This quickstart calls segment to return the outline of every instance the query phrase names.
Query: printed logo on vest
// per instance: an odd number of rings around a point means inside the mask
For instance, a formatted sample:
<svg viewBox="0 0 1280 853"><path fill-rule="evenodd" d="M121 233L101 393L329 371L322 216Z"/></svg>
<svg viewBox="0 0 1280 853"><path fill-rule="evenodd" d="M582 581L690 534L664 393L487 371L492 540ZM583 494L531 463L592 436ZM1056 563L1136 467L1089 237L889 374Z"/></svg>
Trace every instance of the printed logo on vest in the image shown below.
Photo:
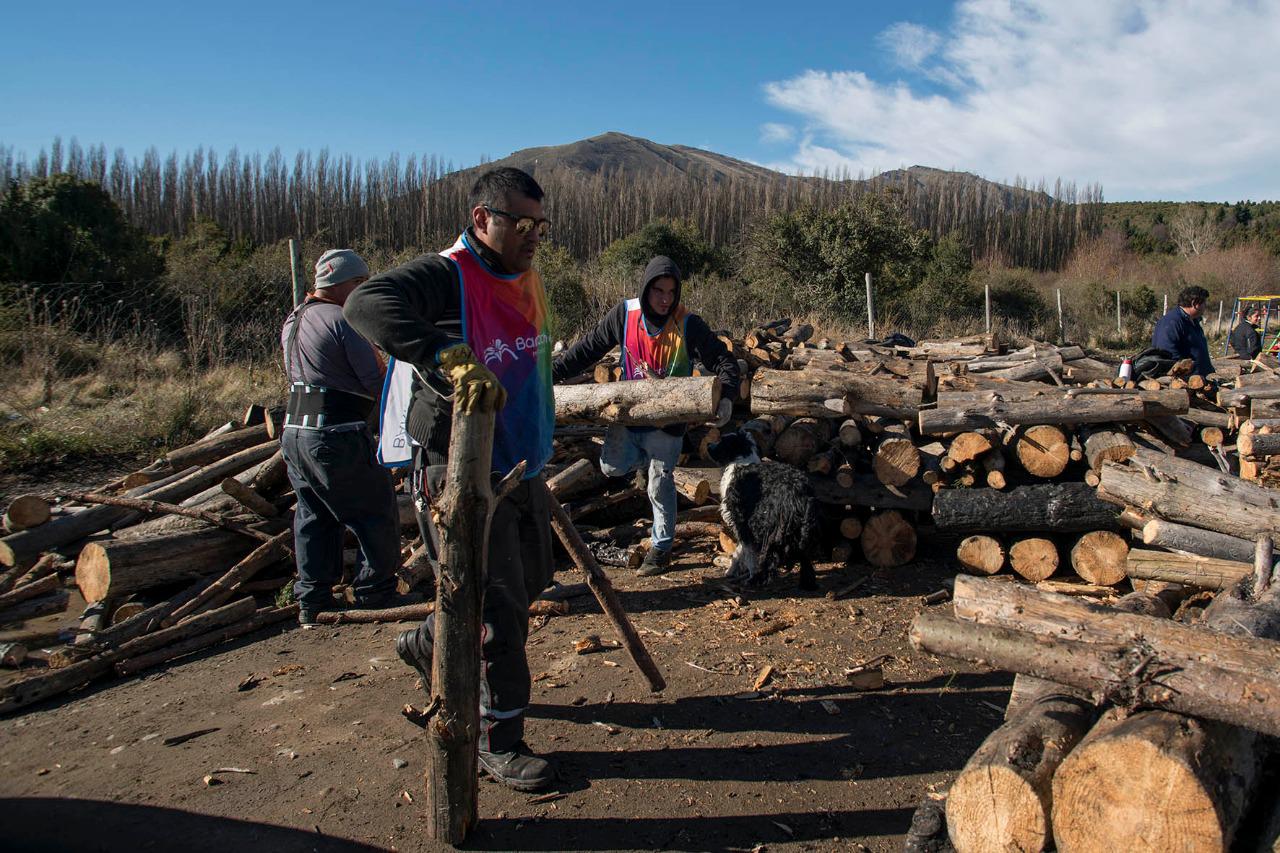
<svg viewBox="0 0 1280 853"><path fill-rule="evenodd" d="M500 338L494 340L492 344L486 347L483 352L484 362L487 364L494 362L501 364L504 357L509 354L514 362L518 358L518 354L513 348Z"/></svg>

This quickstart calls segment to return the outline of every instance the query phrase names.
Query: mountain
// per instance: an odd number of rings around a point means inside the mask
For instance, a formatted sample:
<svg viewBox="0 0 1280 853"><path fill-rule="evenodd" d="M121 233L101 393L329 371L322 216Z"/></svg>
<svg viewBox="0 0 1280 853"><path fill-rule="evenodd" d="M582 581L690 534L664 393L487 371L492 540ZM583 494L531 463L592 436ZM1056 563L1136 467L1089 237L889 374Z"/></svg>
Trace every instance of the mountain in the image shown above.
<svg viewBox="0 0 1280 853"><path fill-rule="evenodd" d="M797 181L811 182L822 178L793 176L717 153L682 145L667 145L617 132L609 132L563 145L522 149L502 159L456 173L460 176L470 176L485 169L502 166L516 167L544 180L554 177L592 177L598 175L622 176L630 179L653 180L680 177L714 181L734 180L790 182ZM1005 207L1049 202L1048 194L1021 187L989 181L971 173L951 171L916 165L909 168L889 171L857 182L905 190L907 185L937 187L941 185L974 184L984 195L999 198Z"/></svg>

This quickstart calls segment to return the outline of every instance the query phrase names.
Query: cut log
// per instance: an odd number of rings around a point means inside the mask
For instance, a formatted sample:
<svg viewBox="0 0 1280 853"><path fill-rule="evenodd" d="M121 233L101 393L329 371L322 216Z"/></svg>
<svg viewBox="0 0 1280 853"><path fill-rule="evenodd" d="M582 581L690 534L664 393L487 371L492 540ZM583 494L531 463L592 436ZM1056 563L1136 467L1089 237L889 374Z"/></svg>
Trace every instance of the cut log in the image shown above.
<svg viewBox="0 0 1280 853"><path fill-rule="evenodd" d="M254 602L246 597L222 608L198 615L180 625L135 638L117 647L72 664L0 686L0 713L5 713L81 687L110 673L116 663L211 630L220 626L242 621L254 614Z"/></svg>
<svg viewBox="0 0 1280 853"><path fill-rule="evenodd" d="M1015 442L1015 454L1026 471L1034 476L1046 479L1056 478L1064 471L1069 460L1070 448L1066 435L1055 426L1037 425L1028 428L1022 432Z"/></svg>
<svg viewBox="0 0 1280 853"><path fill-rule="evenodd" d="M996 428L1002 425L1064 425L1092 423L1141 421L1154 417L1185 412L1189 405L1186 391L1147 392L1144 399L1134 395L1083 394L1074 396L1067 392L1058 397L1038 399L1024 402L996 402L984 407L938 408L919 412L919 429L922 434L939 434Z"/></svg>
<svg viewBox="0 0 1280 853"><path fill-rule="evenodd" d="M142 654L117 662L114 666L117 676L129 676L176 659L260 630L289 619L296 619L299 605L295 604L261 609L244 620L187 639L146 654ZM320 617L341 616L340 612L325 612ZM378 611L361 611L366 617Z"/></svg>
<svg viewBox="0 0 1280 853"><path fill-rule="evenodd" d="M898 510L886 510L872 515L864 524L860 540L864 555L870 564L879 567L892 567L902 565L912 560L916 554L917 538L914 526Z"/></svg>
<svg viewBox="0 0 1280 853"><path fill-rule="evenodd" d="M1104 586L1114 586L1126 577L1126 560L1130 549L1125 540L1117 534L1109 531L1095 531L1084 534L1071 549L1071 563L1076 574L1088 583Z"/></svg>
<svg viewBox="0 0 1280 853"><path fill-rule="evenodd" d="M743 423L741 431L751 436L761 457L772 456L776 435L771 424L766 419L752 419Z"/></svg>
<svg viewBox="0 0 1280 853"><path fill-rule="evenodd" d="M1236 561L1142 549L1131 549L1126 560L1125 570L1128 577L1177 583L1202 589L1215 590L1228 589L1253 573L1252 559L1248 562Z"/></svg>
<svg viewBox="0 0 1280 853"><path fill-rule="evenodd" d="M86 602L101 601L109 595L119 596L169 583L196 578L223 571L250 552L257 543L229 530L211 529L136 540L111 540L89 543L82 550L76 565L76 581Z"/></svg>
<svg viewBox="0 0 1280 853"><path fill-rule="evenodd" d="M1121 463L1132 457L1135 451L1135 446L1127 434L1116 429L1088 429L1084 447L1086 459L1090 469L1097 471L1105 461Z"/></svg>
<svg viewBox="0 0 1280 853"><path fill-rule="evenodd" d="M808 459L818 452L827 442L818 421L814 418L804 417L796 420L779 435L774 443L773 454L775 458L788 464L804 469Z"/></svg>
<svg viewBox="0 0 1280 853"><path fill-rule="evenodd" d="M1123 506L1133 506L1143 511L1169 520L1252 540L1261 532L1280 534L1280 508L1274 507L1274 492L1220 471L1193 463L1140 450L1129 465L1104 463L1097 495L1100 499Z"/></svg>
<svg viewBox="0 0 1280 853"><path fill-rule="evenodd" d="M279 513L274 504L248 486L233 477L223 479L221 486L222 491L235 500L248 510L266 518L276 517Z"/></svg>
<svg viewBox="0 0 1280 853"><path fill-rule="evenodd" d="M711 493L711 483L699 469L675 468L672 473L677 492L696 506L704 504L709 500Z"/></svg>
<svg viewBox="0 0 1280 853"><path fill-rule="evenodd" d="M790 371L761 369L753 376L751 410L753 414L787 414L807 416L829 416L845 414L867 414L915 418L923 399L923 391L892 376L875 375L835 369ZM834 398L843 401L842 409L832 411L826 404Z"/></svg>
<svg viewBox="0 0 1280 853"><path fill-rule="evenodd" d="M288 545L292 540L293 532L286 530L261 544L190 600L177 608L168 616L160 621L161 627L168 627L196 612L218 606L233 596L239 587L263 569L277 562L288 553Z"/></svg>
<svg viewBox="0 0 1280 853"><path fill-rule="evenodd" d="M995 489L1005 489L1008 485L1008 480L1005 473L1006 464L1004 454L998 449L994 449L982 457L980 461L982 468L985 473L985 480L987 487Z"/></svg>
<svg viewBox="0 0 1280 853"><path fill-rule="evenodd" d="M38 597L30 598L13 604L0 612L0 625L7 625L65 611L68 605L69 597L65 591L61 590Z"/></svg>
<svg viewBox="0 0 1280 853"><path fill-rule="evenodd" d="M1065 851L1107 849L1158 851L1173 849L1229 851L1260 775L1259 727L1227 721L1210 722L1159 710L1138 713L1091 733L1061 768L1054 782L1054 825L1058 849ZM1280 661L1280 644L1257 638L1275 638L1280 630L1280 590L1268 590L1255 600L1246 600L1238 589L1220 594L1204 612L1205 635L1223 651L1241 643L1263 644ZM1238 693L1228 687L1220 698L1246 707L1267 701L1253 692ZM1270 708L1271 721L1280 724L1280 713Z"/></svg>
<svg viewBox="0 0 1280 853"><path fill-rule="evenodd" d="M842 519L839 524L839 531L841 536L848 540L854 540L859 538L863 529L863 522L856 516L849 516Z"/></svg>
<svg viewBox="0 0 1280 853"><path fill-rule="evenodd" d="M873 471L880 482L890 486L900 487L912 480L921 470L921 455L909 437L891 436L881 441L873 457Z"/></svg>
<svg viewBox="0 0 1280 853"><path fill-rule="evenodd" d="M1253 459L1265 459L1273 456L1280 455L1280 432L1260 432L1252 429L1247 431L1242 429L1238 437L1237 449L1241 456Z"/></svg>
<svg viewBox="0 0 1280 853"><path fill-rule="evenodd" d="M588 459L579 459L558 473L548 481L548 486L562 503L577 495L592 491L600 487L605 482L605 476L600 470L598 465Z"/></svg>
<svg viewBox="0 0 1280 853"><path fill-rule="evenodd" d="M823 476L829 476L838 470L842 457L833 446L817 453L808 460L805 467L808 473Z"/></svg>
<svg viewBox="0 0 1280 853"><path fill-rule="evenodd" d="M17 586L8 592L0 595L0 611L4 610L26 600L57 591L61 586L61 579L55 575L47 575L34 581Z"/></svg>
<svg viewBox="0 0 1280 853"><path fill-rule="evenodd" d="M995 575L1005 566L1006 555L1003 545L993 537L981 535L972 535L962 540L957 549L957 559L962 569L970 574L981 575Z"/></svg>
<svg viewBox="0 0 1280 853"><path fill-rule="evenodd" d="M838 430L838 440L841 445L847 448L855 447L862 443L862 433L859 424L856 420L851 419L843 421Z"/></svg>
<svg viewBox="0 0 1280 853"><path fill-rule="evenodd" d="M619 424L633 426L664 426L674 424L714 420L720 396L720 384L717 377L691 377L687 378L666 378L659 381L630 381L555 387L556 423Z"/></svg>
<svg viewBox="0 0 1280 853"><path fill-rule="evenodd" d="M942 532L982 533L994 531L1015 532L1084 532L1100 529L1118 530L1116 508L1098 499L1094 491L1082 483L1053 483L1018 487L1004 491L990 489L944 490L934 496L932 510L935 526Z"/></svg>
<svg viewBox="0 0 1280 853"><path fill-rule="evenodd" d="M48 501L36 495L19 495L11 501L3 516L3 522L5 529L11 532L16 532L38 526L48 521L51 517L51 508Z"/></svg>
<svg viewBox="0 0 1280 853"><path fill-rule="evenodd" d="M1038 851L1051 846L1052 778L1064 759L1086 734L1098 715L1094 703L1082 692L1050 682L1019 675L1013 691L1020 696L1016 705L1012 697L1006 721L979 746L951 787L946 814L951 838L959 851L1007 850ZM1155 597L1134 593L1119 601L1117 609L1169 618L1169 610Z"/></svg>
<svg viewBox="0 0 1280 853"><path fill-rule="evenodd" d="M1143 544L1199 556L1246 563L1253 558L1255 543L1245 539L1160 519L1151 519L1141 527Z"/></svg>
<svg viewBox="0 0 1280 853"><path fill-rule="evenodd" d="M1037 582L1047 579L1055 573L1059 564L1059 555L1055 543L1048 539L1037 537L1030 537L1017 540L1011 545L1008 553L1010 566L1014 572L1028 581Z"/></svg>
<svg viewBox="0 0 1280 853"><path fill-rule="evenodd" d="M980 457L993 449L994 445L990 438L983 433L975 432L963 432L953 438L948 446L946 458L952 465L964 464Z"/></svg>
<svg viewBox="0 0 1280 853"><path fill-rule="evenodd" d="M178 471L192 466L203 467L243 451L275 440L278 436L273 419L267 418L263 423L246 427L202 440L166 453L164 458L171 471Z"/></svg>

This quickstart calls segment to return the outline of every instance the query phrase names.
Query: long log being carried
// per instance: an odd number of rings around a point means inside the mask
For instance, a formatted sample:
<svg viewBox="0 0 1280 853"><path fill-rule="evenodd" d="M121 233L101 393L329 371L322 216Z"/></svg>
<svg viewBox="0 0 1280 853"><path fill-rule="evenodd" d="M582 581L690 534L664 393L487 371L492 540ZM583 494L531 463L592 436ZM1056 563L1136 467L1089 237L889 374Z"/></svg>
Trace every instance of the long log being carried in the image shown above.
<svg viewBox="0 0 1280 853"><path fill-rule="evenodd" d="M713 377L666 378L660 381L635 381L555 386L555 408L556 422L562 424L618 424L632 426L652 426L709 421L714 419L720 397L720 379Z"/></svg>
<svg viewBox="0 0 1280 853"><path fill-rule="evenodd" d="M903 418L915 418L920 409L924 392L918 387L890 376L867 374L837 369L791 371L760 369L753 376L751 406L752 414L779 414L827 417L854 414L876 415ZM828 401L842 401L839 408Z"/></svg>
<svg viewBox="0 0 1280 853"><path fill-rule="evenodd" d="M1024 401L994 401L984 406L963 406L925 410L919 412L919 429L922 434L941 434L995 428L1004 425L1069 425L1073 424L1140 421L1163 415L1174 415L1187 411L1190 402L1185 390L1150 392L1146 396L1128 395L1071 393L1077 389L1069 389L1058 395Z"/></svg>

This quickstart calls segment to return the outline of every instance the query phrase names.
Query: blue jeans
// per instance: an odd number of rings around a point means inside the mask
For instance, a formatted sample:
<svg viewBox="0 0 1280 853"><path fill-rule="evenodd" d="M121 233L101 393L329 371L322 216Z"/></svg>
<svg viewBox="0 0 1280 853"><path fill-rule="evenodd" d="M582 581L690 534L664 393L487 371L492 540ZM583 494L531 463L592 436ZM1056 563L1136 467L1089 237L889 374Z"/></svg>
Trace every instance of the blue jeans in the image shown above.
<svg viewBox="0 0 1280 853"><path fill-rule="evenodd" d="M601 453L601 471L608 476L623 476L640 469L641 465L648 464L647 491L653 510L653 522L651 533L653 548L662 552L672 548L677 508L677 494L673 473L683 446L683 436L672 435L660 429L636 429L616 425L609 427Z"/></svg>
<svg viewBox="0 0 1280 853"><path fill-rule="evenodd" d="M330 431L285 428L281 442L289 478L297 496L294 523L295 550L299 578L295 585L295 597L304 608L319 609L332 607L331 586L341 580L344 528L350 528L358 542L359 566L352 586L357 602L389 592L395 588L395 573L400 561L400 538L398 514L390 473L376 463L371 435L365 426L354 430Z"/></svg>

